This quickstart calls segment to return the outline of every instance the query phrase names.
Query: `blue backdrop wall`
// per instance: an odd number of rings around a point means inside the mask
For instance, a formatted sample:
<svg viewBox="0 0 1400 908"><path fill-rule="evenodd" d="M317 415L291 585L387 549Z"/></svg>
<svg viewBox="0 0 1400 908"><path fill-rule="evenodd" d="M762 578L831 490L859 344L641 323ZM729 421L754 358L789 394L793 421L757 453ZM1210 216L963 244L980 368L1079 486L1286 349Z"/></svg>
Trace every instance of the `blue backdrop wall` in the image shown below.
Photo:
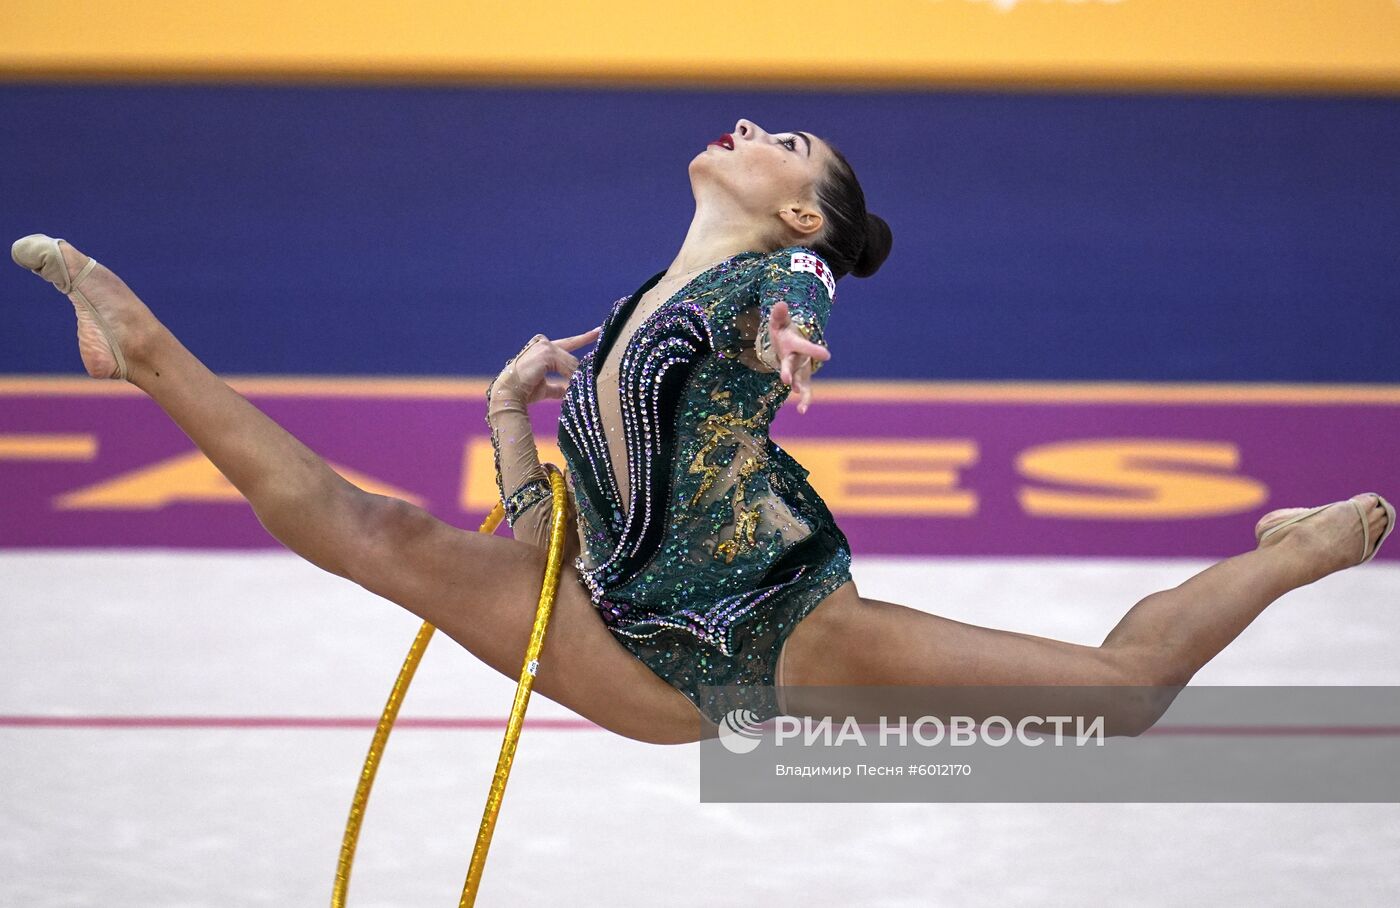
<svg viewBox="0 0 1400 908"><path fill-rule="evenodd" d="M0 233L7 243L32 231L64 236L117 270L196 353L218 372L490 375L536 331L558 337L597 325L610 303L670 263L692 213L686 163L743 115L773 130L805 128L832 139L856 165L872 207L894 227L894 254L873 280L843 279L830 330L833 378L1400 381L1400 100L1389 98L1066 94L793 92L326 86L0 85ZM67 304L15 266L0 272L0 323L5 373L79 372Z"/></svg>

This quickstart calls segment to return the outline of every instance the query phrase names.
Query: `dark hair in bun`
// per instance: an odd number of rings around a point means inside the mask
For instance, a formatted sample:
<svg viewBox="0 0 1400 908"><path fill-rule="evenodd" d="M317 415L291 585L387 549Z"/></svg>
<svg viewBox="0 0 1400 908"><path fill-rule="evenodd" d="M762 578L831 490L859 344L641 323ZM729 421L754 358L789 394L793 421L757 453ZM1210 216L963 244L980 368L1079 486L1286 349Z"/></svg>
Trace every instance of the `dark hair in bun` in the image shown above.
<svg viewBox="0 0 1400 908"><path fill-rule="evenodd" d="M827 142L834 160L825 177L816 187L817 200L826 219L825 238L810 247L824 258L838 279L848 273L861 278L875 274L889 254L892 244L892 235L889 225L879 216L867 212L864 194L850 164L839 150Z"/></svg>

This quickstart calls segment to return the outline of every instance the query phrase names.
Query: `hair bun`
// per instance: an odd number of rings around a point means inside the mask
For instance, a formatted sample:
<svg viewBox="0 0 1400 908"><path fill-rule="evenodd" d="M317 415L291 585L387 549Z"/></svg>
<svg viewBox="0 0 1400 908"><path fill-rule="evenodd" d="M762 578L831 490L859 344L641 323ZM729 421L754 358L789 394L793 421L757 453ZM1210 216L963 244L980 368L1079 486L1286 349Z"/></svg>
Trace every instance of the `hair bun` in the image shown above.
<svg viewBox="0 0 1400 908"><path fill-rule="evenodd" d="M861 251L851 271L854 276L863 278L873 275L881 266L890 253L892 242L892 234L890 226L880 217L867 211L865 237Z"/></svg>

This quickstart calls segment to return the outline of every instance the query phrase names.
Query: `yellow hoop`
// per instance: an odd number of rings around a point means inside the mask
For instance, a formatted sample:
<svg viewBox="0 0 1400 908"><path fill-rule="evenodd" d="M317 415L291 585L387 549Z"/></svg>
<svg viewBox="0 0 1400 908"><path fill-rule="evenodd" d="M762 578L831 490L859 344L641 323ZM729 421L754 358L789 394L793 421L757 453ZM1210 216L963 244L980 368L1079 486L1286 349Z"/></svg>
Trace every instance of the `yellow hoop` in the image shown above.
<svg viewBox="0 0 1400 908"><path fill-rule="evenodd" d="M472 856L459 908L470 908L474 903L537 670L538 662L561 574L567 504L567 489L561 472L552 464L546 464L552 492L553 515L545 575L532 631L502 746ZM424 622L411 646L380 718L358 782L344 833L331 900L332 908L344 908L354 856L367 802L386 743L405 695L435 629L431 623ZM493 534L504 517L503 503L498 501L478 532Z"/></svg>

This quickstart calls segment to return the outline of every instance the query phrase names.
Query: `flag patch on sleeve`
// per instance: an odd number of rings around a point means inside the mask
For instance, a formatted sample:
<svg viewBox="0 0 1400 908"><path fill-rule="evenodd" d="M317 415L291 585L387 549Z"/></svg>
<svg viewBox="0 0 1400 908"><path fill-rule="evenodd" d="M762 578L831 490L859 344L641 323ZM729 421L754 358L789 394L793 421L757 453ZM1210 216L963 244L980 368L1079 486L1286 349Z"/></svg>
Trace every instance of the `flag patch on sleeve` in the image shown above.
<svg viewBox="0 0 1400 908"><path fill-rule="evenodd" d="M835 285L835 279L831 276L830 271L825 262L820 258L809 253L795 252L791 256L790 270L796 272L800 271L814 274L821 280L828 293L829 299L834 301Z"/></svg>

